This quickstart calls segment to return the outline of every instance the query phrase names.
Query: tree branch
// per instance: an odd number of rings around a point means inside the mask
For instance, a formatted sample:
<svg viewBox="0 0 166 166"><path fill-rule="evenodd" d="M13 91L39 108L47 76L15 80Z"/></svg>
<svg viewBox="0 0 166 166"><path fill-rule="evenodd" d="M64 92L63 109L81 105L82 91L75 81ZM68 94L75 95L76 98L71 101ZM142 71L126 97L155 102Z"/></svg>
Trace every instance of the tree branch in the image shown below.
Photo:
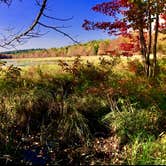
<svg viewBox="0 0 166 166"><path fill-rule="evenodd" d="M59 21L68 21L73 19L73 16L69 18L64 19L52 17L53 16L49 16L43 13L43 16L47 18Z"/></svg>
<svg viewBox="0 0 166 166"><path fill-rule="evenodd" d="M73 42L78 43L77 41L68 34L58 29L63 28L69 28L66 26L52 26L38 22L40 21L42 16L47 17L45 18L61 21L68 21L72 19L72 17L70 18L65 19L61 19L46 15L44 12L46 9L47 4L48 0L42 0L41 4L36 0L38 6L40 6L40 9L36 17L30 26L25 31L16 33L14 35L10 34L9 36L5 37L4 36L2 41L1 39L1 42L0 47L6 48L7 47L13 47L15 45L20 44L25 42L25 40L30 39L32 37L39 37L44 34L42 34L38 32L39 31L39 27L38 30L37 32L35 28L41 26L45 28L54 30L62 34L72 40ZM11 4L12 0L0 0L0 4L2 2L7 4Z"/></svg>
<svg viewBox="0 0 166 166"><path fill-rule="evenodd" d="M9 45L15 41L18 41L23 37L27 35L32 31L33 31L36 26L38 23L38 22L40 19L46 7L47 0L43 0L42 5L38 14L36 18L30 27L24 32L16 36L12 39L10 41L6 42L2 45L1 46L1 47L5 47L5 46Z"/></svg>
<svg viewBox="0 0 166 166"><path fill-rule="evenodd" d="M79 44L79 42L77 41L72 37L68 34L60 30L56 27L44 24L40 22L38 22L38 24L46 28L55 30L56 31L62 34L70 39L75 43Z"/></svg>

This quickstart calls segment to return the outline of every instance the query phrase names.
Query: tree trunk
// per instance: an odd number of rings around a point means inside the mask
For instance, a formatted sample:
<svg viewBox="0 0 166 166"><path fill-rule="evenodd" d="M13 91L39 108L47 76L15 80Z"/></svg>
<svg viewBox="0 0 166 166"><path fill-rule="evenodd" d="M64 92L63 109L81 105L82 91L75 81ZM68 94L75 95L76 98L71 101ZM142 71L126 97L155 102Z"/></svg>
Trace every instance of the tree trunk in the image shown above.
<svg viewBox="0 0 166 166"><path fill-rule="evenodd" d="M148 73L146 72L147 70L147 65L146 61L147 55L147 50L146 43L144 35L143 26L139 29L139 36L140 40L141 52L144 66L145 73Z"/></svg>
<svg viewBox="0 0 166 166"><path fill-rule="evenodd" d="M154 41L153 48L153 71L152 76L155 77L157 73L157 47L158 35L159 21L159 9L158 4L157 2L156 12L156 16L155 31Z"/></svg>
<svg viewBox="0 0 166 166"><path fill-rule="evenodd" d="M151 73L150 72L151 63L150 60L151 49L152 45L152 23L151 16L150 3L148 6L148 46L146 60L146 73L147 77L150 77Z"/></svg>

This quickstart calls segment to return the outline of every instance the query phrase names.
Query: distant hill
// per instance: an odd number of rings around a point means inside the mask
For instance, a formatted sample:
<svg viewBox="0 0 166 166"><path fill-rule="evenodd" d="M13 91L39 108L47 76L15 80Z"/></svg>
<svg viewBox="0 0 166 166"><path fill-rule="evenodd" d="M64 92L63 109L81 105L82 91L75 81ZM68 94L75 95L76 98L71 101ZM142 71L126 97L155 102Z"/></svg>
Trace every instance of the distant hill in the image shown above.
<svg viewBox="0 0 166 166"><path fill-rule="evenodd" d="M84 56L99 55L110 55L114 52L116 51L117 54L121 52L120 51L119 47L120 43L124 43L127 42L127 39L123 37L119 37L117 38L112 40L108 39L104 40L96 40L90 41L86 43L71 45L59 48L41 49L42 48L34 49L16 50L12 51L2 52L0 54L0 58L23 58L48 57L70 56L75 56L80 55ZM159 35L158 50L159 54L166 54L166 42L162 39L166 39L166 35Z"/></svg>
<svg viewBox="0 0 166 166"><path fill-rule="evenodd" d="M16 50L8 51L0 52L0 54L12 54L25 53L31 51L45 50L41 48L32 48L34 49L30 49Z"/></svg>

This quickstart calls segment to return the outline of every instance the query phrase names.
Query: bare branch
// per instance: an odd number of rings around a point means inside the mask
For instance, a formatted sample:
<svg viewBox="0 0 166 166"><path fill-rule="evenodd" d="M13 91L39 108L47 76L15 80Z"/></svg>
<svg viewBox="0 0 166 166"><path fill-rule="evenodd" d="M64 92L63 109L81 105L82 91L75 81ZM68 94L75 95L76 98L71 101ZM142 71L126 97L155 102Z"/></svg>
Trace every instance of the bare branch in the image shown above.
<svg viewBox="0 0 166 166"><path fill-rule="evenodd" d="M79 44L79 42L77 41L72 37L68 34L64 32L53 26L47 25L40 22L38 22L38 24L46 28L55 30L56 31L62 34L70 39L75 43Z"/></svg>
<svg viewBox="0 0 166 166"><path fill-rule="evenodd" d="M32 31L33 31L33 30L36 26L38 23L38 22L40 19L44 10L45 10L46 6L47 0L43 0L42 5L38 14L36 18L30 27L24 32L15 37L9 41L4 43L4 44L0 46L3 47L7 45L9 45L15 41L17 41L23 37L27 35Z"/></svg>
<svg viewBox="0 0 166 166"><path fill-rule="evenodd" d="M0 0L0 3L4 3L8 5L10 5L12 1L13 0Z"/></svg>
<svg viewBox="0 0 166 166"><path fill-rule="evenodd" d="M72 40L75 43L80 43L77 41L72 37L68 34L60 30L60 29L65 28L69 28L69 26L54 26L48 25L44 23L41 23L40 21L42 17L42 16L47 18L50 19L60 21L68 21L72 19L74 17L63 19L58 18L47 15L44 12L48 9L46 8L48 0L42 0L41 4L40 1L36 0L37 5L40 6L40 9L36 17L30 26L24 31L20 30L20 31L16 33L12 33L13 31L13 29L10 29L12 30L8 32L9 34L9 36L7 36L3 35L1 40L0 41L0 47L6 48L7 47L13 47L19 44L19 45L25 43L25 40L29 39L33 37L39 37L49 32L44 33L40 33L40 26L49 29L51 29L60 33ZM11 4L12 0L0 0L0 4L2 2L7 4Z"/></svg>
<svg viewBox="0 0 166 166"><path fill-rule="evenodd" d="M73 19L73 16L69 18L64 19L52 17L53 16L49 16L43 13L43 16L47 18L59 21L68 21Z"/></svg>

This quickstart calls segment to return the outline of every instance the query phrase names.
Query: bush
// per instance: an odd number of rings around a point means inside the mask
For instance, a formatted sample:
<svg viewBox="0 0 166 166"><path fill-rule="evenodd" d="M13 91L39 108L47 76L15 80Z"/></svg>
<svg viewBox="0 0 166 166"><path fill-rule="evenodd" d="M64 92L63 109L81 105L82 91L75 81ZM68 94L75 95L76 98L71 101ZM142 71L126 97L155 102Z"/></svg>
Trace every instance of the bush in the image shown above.
<svg viewBox="0 0 166 166"><path fill-rule="evenodd" d="M135 73L136 75L143 76L144 74L144 68L142 64L137 60L130 60L126 63L128 63L128 67L129 71Z"/></svg>
<svg viewBox="0 0 166 166"><path fill-rule="evenodd" d="M126 146L124 146L123 151L124 160L124 164L131 165L165 165L166 163L166 149L165 134L163 135L157 140L156 140L151 136L147 136L147 137L146 141L143 141L141 135L138 136L133 139L133 143Z"/></svg>
<svg viewBox="0 0 166 166"><path fill-rule="evenodd" d="M72 107L71 108L71 104L67 104L63 109L63 113L62 111L61 114L57 130L58 136L58 137L63 144L67 146L73 145L77 146L83 144L88 144L90 139L91 135L89 128L87 119L72 105Z"/></svg>
<svg viewBox="0 0 166 166"><path fill-rule="evenodd" d="M142 140L144 137L145 139L147 135L158 135L160 131L159 130L159 126L158 122L160 118L160 113L156 107L152 107L146 110L145 109L139 110L132 104L125 100L119 99L118 101L113 103L111 106L111 112L104 116L102 120L103 121L109 125L111 130L113 133L118 135L121 139L122 143L125 143L132 140L132 137L137 135L138 134L142 133Z"/></svg>

